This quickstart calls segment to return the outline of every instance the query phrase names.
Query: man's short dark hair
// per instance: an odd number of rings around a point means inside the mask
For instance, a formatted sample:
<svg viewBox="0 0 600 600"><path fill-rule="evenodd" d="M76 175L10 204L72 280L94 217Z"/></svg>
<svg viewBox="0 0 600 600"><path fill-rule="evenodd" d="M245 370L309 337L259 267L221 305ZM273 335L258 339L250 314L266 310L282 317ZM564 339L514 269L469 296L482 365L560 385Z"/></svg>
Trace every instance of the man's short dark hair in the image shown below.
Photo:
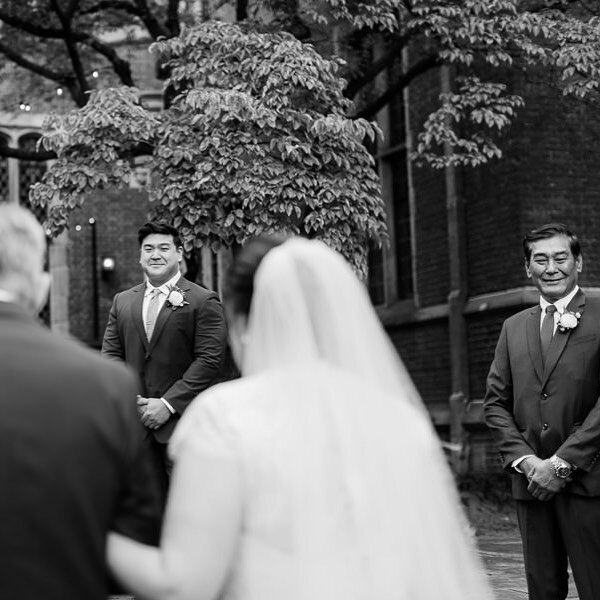
<svg viewBox="0 0 600 600"><path fill-rule="evenodd" d="M154 234L169 235L173 237L174 244L176 248L182 247L182 243L179 234L178 230L174 227L164 222L151 221L144 224L138 231L138 241L141 248L144 239L150 235Z"/></svg>
<svg viewBox="0 0 600 600"><path fill-rule="evenodd" d="M526 262L529 263L531 256L532 248L532 244L537 241L551 238L558 235L563 235L568 238L571 251L575 258L579 257L581 253L581 248L580 243L576 235L569 230L566 226L560 223L548 223L532 230L525 235L523 239L523 249Z"/></svg>

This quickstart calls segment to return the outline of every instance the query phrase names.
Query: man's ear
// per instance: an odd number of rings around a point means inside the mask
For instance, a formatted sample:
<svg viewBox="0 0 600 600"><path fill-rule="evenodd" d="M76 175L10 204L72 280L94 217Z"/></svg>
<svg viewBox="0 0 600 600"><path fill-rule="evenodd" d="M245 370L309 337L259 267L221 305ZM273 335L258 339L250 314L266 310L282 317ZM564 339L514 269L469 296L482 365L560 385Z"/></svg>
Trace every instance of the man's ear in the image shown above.
<svg viewBox="0 0 600 600"><path fill-rule="evenodd" d="M524 265L525 267L526 274L528 278L530 278L532 277L531 272L529 266L529 261L526 260Z"/></svg>
<svg viewBox="0 0 600 600"><path fill-rule="evenodd" d="M576 260L576 268L578 273L582 272L582 268L583 260L581 255L578 256Z"/></svg>

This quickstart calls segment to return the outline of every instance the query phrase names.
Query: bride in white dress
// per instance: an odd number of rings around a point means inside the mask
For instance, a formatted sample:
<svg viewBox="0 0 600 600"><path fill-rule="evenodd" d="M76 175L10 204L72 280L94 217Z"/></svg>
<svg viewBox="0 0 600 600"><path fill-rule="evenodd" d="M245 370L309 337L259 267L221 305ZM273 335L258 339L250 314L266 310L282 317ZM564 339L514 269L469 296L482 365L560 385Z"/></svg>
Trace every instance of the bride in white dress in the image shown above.
<svg viewBox="0 0 600 600"><path fill-rule="evenodd" d="M344 259L320 242L293 238L270 250L271 241L260 239L246 246L229 272L224 291L232 348L243 378L213 387L199 396L182 418L170 446L175 465L160 548L149 547L112 533L108 545L109 565L120 580L139 598L211 600L484 600L492 598L437 438L417 392L372 309L366 291Z"/></svg>

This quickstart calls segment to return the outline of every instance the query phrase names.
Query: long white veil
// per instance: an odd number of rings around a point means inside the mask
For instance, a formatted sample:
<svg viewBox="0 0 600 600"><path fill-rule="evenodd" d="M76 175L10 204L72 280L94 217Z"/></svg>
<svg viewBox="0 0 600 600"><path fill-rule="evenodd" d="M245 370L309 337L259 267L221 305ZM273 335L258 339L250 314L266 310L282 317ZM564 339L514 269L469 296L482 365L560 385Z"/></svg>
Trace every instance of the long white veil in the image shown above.
<svg viewBox="0 0 600 600"><path fill-rule="evenodd" d="M254 282L254 292L247 333L247 344L242 367L243 374L248 375L269 368L319 359L349 371L394 393L400 391L404 399L419 407L422 403L409 375L384 331L371 305L366 289L357 278L348 263L338 254L319 241L293 238L268 253L257 270Z"/></svg>
<svg viewBox="0 0 600 600"><path fill-rule="evenodd" d="M293 540L302 556L308 589L291 593L290 598L345 598L389 600L484 600L492 598L462 514L452 477L417 390L382 327L370 303L366 290L344 259L321 242L294 238L268 252L257 270L242 367L244 377L272 370L293 373L288 387L283 388L288 405L295 408L292 447L301 447L301 455L290 460L290 477L298 494L292 494Z"/></svg>

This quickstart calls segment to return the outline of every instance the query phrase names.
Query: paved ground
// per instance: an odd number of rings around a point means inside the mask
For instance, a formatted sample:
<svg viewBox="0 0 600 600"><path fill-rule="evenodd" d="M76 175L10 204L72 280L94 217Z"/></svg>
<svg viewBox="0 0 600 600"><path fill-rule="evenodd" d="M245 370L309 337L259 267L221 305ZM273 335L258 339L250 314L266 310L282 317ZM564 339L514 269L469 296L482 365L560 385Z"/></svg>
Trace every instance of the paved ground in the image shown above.
<svg viewBox="0 0 600 600"><path fill-rule="evenodd" d="M521 543L516 530L509 529L495 532L486 532L477 537L477 543L495 594L496 600L527 600L527 591L522 560ZM579 600L571 577L571 582L568 600ZM130 596L111 596L109 600L135 600Z"/></svg>
<svg viewBox="0 0 600 600"><path fill-rule="evenodd" d="M522 559L520 539L515 531L503 531L495 533L487 533L477 538L478 545L497 600L527 600L527 591ZM577 600L578 596L571 576L568 600Z"/></svg>

